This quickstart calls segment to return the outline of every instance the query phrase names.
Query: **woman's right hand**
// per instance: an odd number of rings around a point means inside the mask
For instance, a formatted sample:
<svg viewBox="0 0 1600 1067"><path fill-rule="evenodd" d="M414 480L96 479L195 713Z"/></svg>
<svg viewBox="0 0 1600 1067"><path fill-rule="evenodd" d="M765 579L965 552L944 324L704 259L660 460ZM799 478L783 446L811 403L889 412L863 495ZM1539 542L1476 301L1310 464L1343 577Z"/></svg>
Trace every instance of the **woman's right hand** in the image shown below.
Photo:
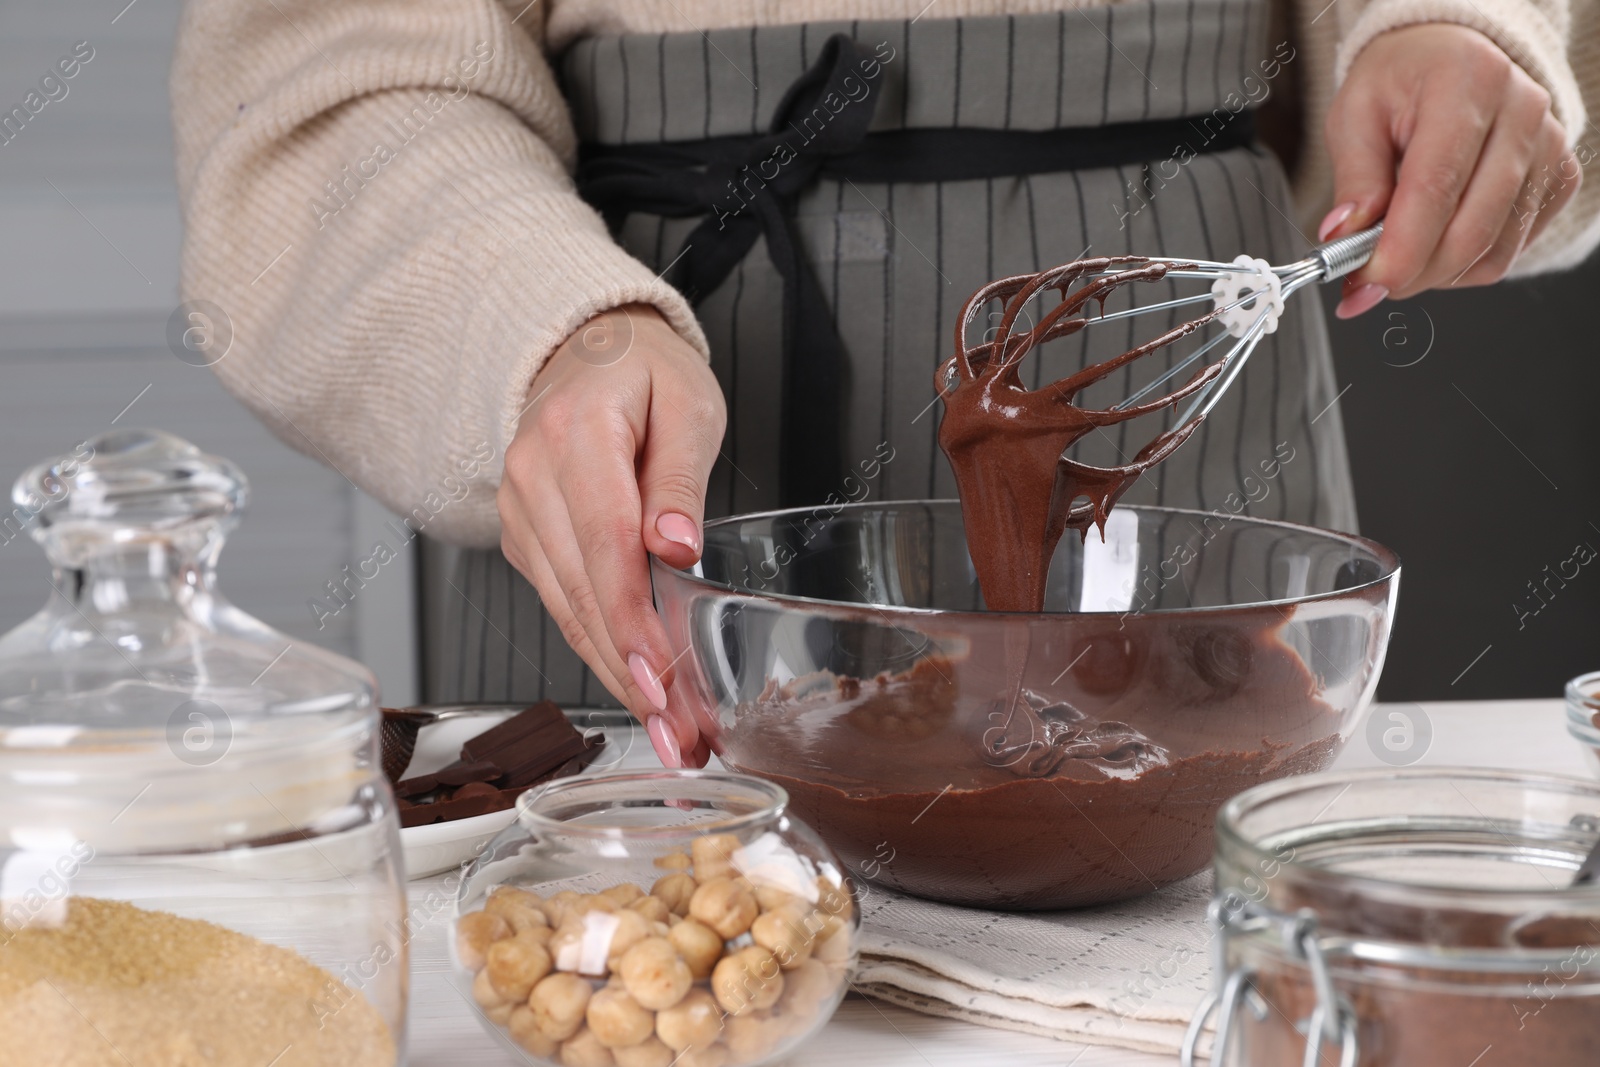
<svg viewBox="0 0 1600 1067"><path fill-rule="evenodd" d="M727 421L721 389L702 356L650 305L630 305L595 316L560 345L533 380L514 440L506 450L505 474L497 496L504 556L533 584L567 640L610 691L644 723L653 746L666 767L705 765L710 743L687 708L669 708L667 696L675 666L662 623L654 608L647 552L676 567L687 567L700 558L705 488Z"/></svg>

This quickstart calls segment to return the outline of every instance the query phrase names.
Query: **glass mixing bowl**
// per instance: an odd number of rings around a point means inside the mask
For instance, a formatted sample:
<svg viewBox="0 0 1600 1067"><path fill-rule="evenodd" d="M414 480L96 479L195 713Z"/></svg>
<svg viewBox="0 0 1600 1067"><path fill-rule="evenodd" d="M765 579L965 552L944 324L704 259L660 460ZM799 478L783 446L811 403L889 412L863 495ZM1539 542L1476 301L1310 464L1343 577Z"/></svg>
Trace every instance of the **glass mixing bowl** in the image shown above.
<svg viewBox="0 0 1600 1067"><path fill-rule="evenodd" d="M1104 540L1064 537L1053 559L1044 613L986 612L966 545L959 506L954 500L843 505L735 517L706 525L703 560L688 572L653 563L656 599L679 662L671 699L697 716L727 766L781 783L796 814L819 831L857 876L918 896L991 908L1037 909L1088 905L1146 893L1200 870L1211 859L1211 821L1225 799L1262 781L1322 769L1334 758L1377 685L1397 595L1399 560L1392 551L1363 538L1217 511L1119 506Z"/></svg>

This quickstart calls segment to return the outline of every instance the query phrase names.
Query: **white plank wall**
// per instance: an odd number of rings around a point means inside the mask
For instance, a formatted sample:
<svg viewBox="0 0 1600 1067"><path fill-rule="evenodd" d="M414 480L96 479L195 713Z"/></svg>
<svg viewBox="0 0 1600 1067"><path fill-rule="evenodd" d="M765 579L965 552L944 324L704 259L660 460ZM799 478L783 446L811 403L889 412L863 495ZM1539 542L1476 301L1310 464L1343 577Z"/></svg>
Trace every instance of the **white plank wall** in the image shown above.
<svg viewBox="0 0 1600 1067"><path fill-rule="evenodd" d="M61 99L50 101L0 152L0 487L23 469L115 424L165 428L239 464L253 482L254 503L221 558L222 588L240 606L291 635L362 659L377 672L387 702L415 700L417 673L414 569L389 566L351 605L320 629L307 603L346 565L365 555L385 512L336 473L280 444L219 386L209 371L185 365L168 351L164 326L178 299L178 254L181 234L173 172L166 82L180 0L0 0L0 113L9 112L81 40L95 49ZM40 606L49 590L44 556L30 541L0 544L0 630L14 625Z"/></svg>

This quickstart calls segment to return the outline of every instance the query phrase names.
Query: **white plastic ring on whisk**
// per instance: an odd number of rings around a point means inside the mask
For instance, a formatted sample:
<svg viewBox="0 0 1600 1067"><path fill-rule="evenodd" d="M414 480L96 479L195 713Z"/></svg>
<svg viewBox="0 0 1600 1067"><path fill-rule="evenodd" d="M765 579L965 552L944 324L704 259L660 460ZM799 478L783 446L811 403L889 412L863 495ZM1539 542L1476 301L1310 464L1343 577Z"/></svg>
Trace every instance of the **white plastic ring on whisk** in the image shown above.
<svg viewBox="0 0 1600 1067"><path fill-rule="evenodd" d="M1216 307L1222 310L1217 319L1236 337L1242 337L1262 319L1261 333L1274 333L1284 308L1281 281L1268 262L1262 259L1241 255L1232 262L1238 269L1222 273L1213 283L1211 289ZM1252 293L1257 294L1254 300L1246 300Z"/></svg>

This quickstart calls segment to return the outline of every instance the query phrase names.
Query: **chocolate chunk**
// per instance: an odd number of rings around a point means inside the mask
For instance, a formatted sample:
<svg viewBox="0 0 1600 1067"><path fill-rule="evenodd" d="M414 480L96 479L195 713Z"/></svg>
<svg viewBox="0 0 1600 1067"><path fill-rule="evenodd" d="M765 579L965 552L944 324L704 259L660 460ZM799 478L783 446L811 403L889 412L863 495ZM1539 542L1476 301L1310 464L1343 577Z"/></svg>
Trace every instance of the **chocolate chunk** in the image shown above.
<svg viewBox="0 0 1600 1067"><path fill-rule="evenodd" d="M604 740L586 741L554 703L546 701L526 709L464 743L460 760L431 774L406 779L394 786L403 828L467 818L513 807L517 797L529 788L555 778L578 773L593 759Z"/></svg>
<svg viewBox="0 0 1600 1067"><path fill-rule="evenodd" d="M575 757L588 750L590 746L553 702L544 701L525 710L468 741L462 748L462 759L469 761L492 761L504 769L504 774L495 783L504 788L525 788Z"/></svg>
<svg viewBox="0 0 1600 1067"><path fill-rule="evenodd" d="M506 768L506 775L497 783L506 788L526 787L588 750L589 745L579 733L563 720L560 725L555 724L497 754L498 758Z"/></svg>
<svg viewBox="0 0 1600 1067"><path fill-rule="evenodd" d="M493 760L479 760L468 762L459 760L434 773L434 777L440 786L461 786L471 783L489 782L501 777L504 773L502 766Z"/></svg>
<svg viewBox="0 0 1600 1067"><path fill-rule="evenodd" d="M402 798L416 797L434 791L439 785L436 775L428 774L401 780L394 785L394 791L397 797Z"/></svg>
<svg viewBox="0 0 1600 1067"><path fill-rule="evenodd" d="M546 700L527 708L513 716L468 740L461 748L461 759L465 761L476 761L490 758L497 751L546 726L568 724L565 716L554 702Z"/></svg>
<svg viewBox="0 0 1600 1067"><path fill-rule="evenodd" d="M414 804L402 803L398 811L400 823L403 828L425 825L441 821L441 816L436 812L437 804Z"/></svg>
<svg viewBox="0 0 1600 1067"><path fill-rule="evenodd" d="M485 789L486 793L437 799L430 803L402 805L399 812L402 827L420 826L472 817L510 808L515 802L517 791L499 790L481 783L469 783L463 790Z"/></svg>

